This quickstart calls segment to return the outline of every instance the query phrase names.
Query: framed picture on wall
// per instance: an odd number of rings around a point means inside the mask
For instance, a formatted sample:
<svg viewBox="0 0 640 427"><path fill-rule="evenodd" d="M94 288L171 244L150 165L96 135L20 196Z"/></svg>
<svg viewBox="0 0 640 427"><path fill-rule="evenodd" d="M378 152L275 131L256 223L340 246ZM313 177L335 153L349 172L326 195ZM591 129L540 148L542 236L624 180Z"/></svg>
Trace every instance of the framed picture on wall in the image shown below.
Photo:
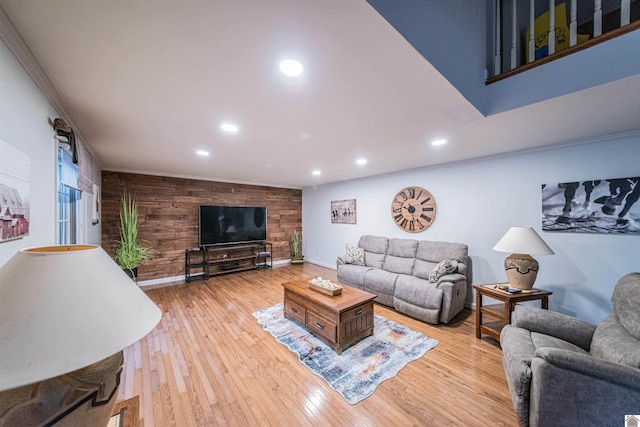
<svg viewBox="0 0 640 427"><path fill-rule="evenodd" d="M604 179L546 184L542 184L542 230L549 231L618 234L640 234L640 204L638 200L640 196L640 177Z"/></svg>
<svg viewBox="0 0 640 427"><path fill-rule="evenodd" d="M28 235L30 226L30 194L31 160L30 156L4 141L0 140L0 242L18 239Z"/></svg>
<svg viewBox="0 0 640 427"><path fill-rule="evenodd" d="M331 201L331 223L348 224L357 224L356 199L349 199L345 200Z"/></svg>

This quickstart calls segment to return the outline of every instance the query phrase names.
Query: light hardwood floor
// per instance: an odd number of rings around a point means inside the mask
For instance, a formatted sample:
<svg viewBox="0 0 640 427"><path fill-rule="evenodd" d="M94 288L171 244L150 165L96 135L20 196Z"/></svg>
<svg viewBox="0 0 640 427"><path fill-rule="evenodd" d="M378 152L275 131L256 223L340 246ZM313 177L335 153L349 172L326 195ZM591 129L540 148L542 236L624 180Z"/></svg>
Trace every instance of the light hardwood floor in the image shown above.
<svg viewBox="0 0 640 427"><path fill-rule="evenodd" d="M379 305L375 305L375 313L407 326L440 342L419 360L411 362L393 378L382 383L371 396L355 405L350 405L322 379L299 362L296 355L274 339L252 316L253 311L282 302L283 294L281 283L295 278L322 276L336 281L336 271L306 263L298 265L219 276L203 282L186 283L146 290L147 294L162 309L162 321L146 338L126 349L124 369L118 401L139 395L141 426L385 426L440 426L444 425L485 426L518 426L502 367L500 347L491 339L476 340L473 312L466 309L447 325L431 325L415 320Z"/></svg>

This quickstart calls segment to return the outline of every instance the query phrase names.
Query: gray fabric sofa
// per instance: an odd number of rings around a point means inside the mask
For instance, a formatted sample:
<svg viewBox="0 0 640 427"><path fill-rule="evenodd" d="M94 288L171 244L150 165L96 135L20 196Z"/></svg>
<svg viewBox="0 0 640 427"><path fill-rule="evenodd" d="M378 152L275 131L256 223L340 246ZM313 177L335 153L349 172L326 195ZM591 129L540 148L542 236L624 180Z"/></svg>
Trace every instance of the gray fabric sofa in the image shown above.
<svg viewBox="0 0 640 427"><path fill-rule="evenodd" d="M423 321L435 324L440 322L447 323L464 308L467 291L467 281L468 248L466 244L421 240L392 238L364 235L359 240L358 247L364 249L364 265L348 264L345 255L337 258L337 277L340 282L378 295L375 302L394 308L398 311ZM455 271L442 274L434 283L429 280L434 269L444 260L455 260Z"/></svg>
<svg viewBox="0 0 640 427"><path fill-rule="evenodd" d="M563 314L526 306L517 306L512 315L512 323L502 329L500 342L503 350L503 363L516 414L524 426L554 426L571 427L624 425L625 415L640 413L640 273L631 273L622 277L616 285L611 299L612 313L597 326Z"/></svg>

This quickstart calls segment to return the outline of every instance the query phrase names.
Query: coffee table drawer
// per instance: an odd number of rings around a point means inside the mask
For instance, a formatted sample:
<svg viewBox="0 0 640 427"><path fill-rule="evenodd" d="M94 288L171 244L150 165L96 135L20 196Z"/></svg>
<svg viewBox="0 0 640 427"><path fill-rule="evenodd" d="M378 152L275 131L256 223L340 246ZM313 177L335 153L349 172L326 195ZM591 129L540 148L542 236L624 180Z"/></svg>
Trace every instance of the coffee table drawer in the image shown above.
<svg viewBox="0 0 640 427"><path fill-rule="evenodd" d="M373 313L373 303L370 302L353 308L343 312L342 317L343 321L346 321L354 317L362 316Z"/></svg>
<svg viewBox="0 0 640 427"><path fill-rule="evenodd" d="M296 302L288 300L284 300L284 313L286 318L291 318L295 320L301 324L304 325L306 321L306 308L302 306Z"/></svg>
<svg viewBox="0 0 640 427"><path fill-rule="evenodd" d="M324 336L333 341L335 341L337 336L337 325L334 323L322 317L311 311L307 311L307 320L306 324L309 329L314 333L320 334Z"/></svg>

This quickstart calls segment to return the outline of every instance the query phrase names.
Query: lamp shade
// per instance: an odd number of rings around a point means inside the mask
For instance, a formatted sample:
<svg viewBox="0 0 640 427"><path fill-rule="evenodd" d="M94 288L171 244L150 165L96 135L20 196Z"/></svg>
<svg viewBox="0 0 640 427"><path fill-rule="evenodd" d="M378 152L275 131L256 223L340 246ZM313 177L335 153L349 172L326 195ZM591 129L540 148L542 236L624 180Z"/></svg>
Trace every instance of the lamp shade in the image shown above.
<svg viewBox="0 0 640 427"><path fill-rule="evenodd" d="M161 311L99 246L72 245L22 249L0 268L0 366L2 370L0 377L0 392L61 375L90 365L116 353L139 340L151 331L161 318Z"/></svg>
<svg viewBox="0 0 640 427"><path fill-rule="evenodd" d="M532 227L511 227L507 232L496 244L492 249L501 252L536 255L554 255L553 251L536 232Z"/></svg>

